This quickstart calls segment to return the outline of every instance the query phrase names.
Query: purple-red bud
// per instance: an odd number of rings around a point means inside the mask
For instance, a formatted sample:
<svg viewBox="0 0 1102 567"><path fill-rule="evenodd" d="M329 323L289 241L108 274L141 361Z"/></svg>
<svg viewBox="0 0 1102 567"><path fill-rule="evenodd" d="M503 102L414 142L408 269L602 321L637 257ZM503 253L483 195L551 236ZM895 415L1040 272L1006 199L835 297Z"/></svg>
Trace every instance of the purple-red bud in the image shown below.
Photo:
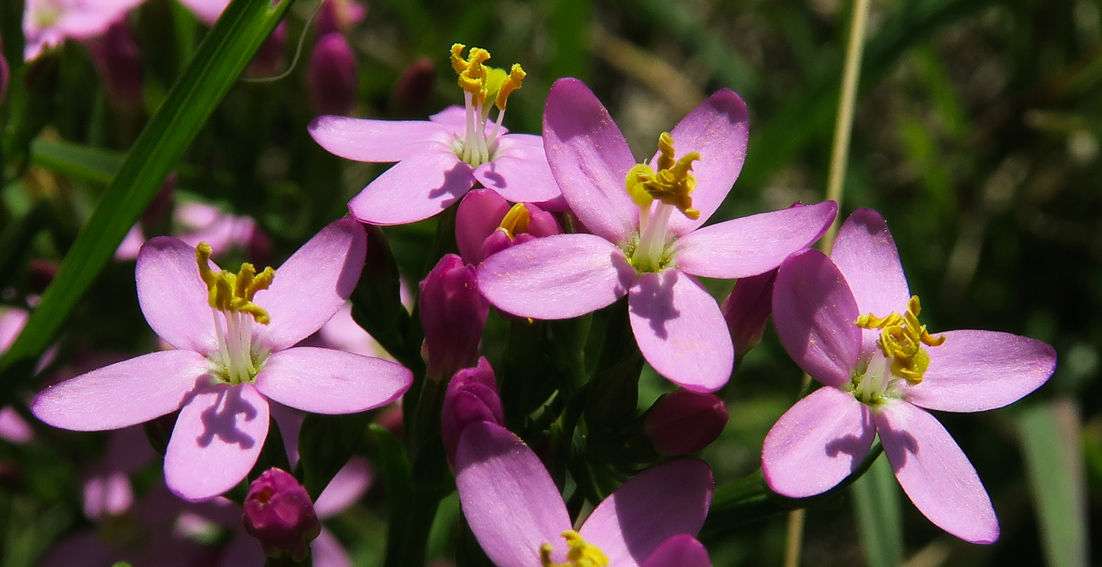
<svg viewBox="0 0 1102 567"><path fill-rule="evenodd" d="M363 20L367 14L367 7L353 0L325 0L320 8L315 20L315 24L318 37L333 33L346 33L349 29Z"/></svg>
<svg viewBox="0 0 1102 567"><path fill-rule="evenodd" d="M441 421L441 432L448 461L453 464L457 444L464 428L471 423L486 421L504 426L504 417L502 403L498 393L493 369L485 357L480 357L477 367L462 369L455 373L448 385L444 398Z"/></svg>
<svg viewBox="0 0 1102 567"><path fill-rule="evenodd" d="M505 199L492 190L482 189L468 192L458 207L456 219L456 237L458 246L463 257L468 263L475 264L481 263L486 257L511 246L529 241L533 239L562 233L558 223L552 214L531 203L523 203L527 216L523 230L515 233L507 232L500 228L511 207Z"/></svg>
<svg viewBox="0 0 1102 567"><path fill-rule="evenodd" d="M489 304L477 288L473 267L466 265L458 255L448 254L443 257L420 285L421 294L417 302L425 338L424 347L428 375L438 380L472 364L476 358L483 328L489 314Z"/></svg>
<svg viewBox="0 0 1102 567"><path fill-rule="evenodd" d="M3 102L6 95L6 89L10 79L10 70L5 58L2 54L2 43L0 43L0 102Z"/></svg>
<svg viewBox="0 0 1102 567"><path fill-rule="evenodd" d="M730 331L736 355L740 357L760 343L766 326L767 319L771 313L773 288L777 273L775 269L763 274L741 278L737 282L729 296L724 300L721 309Z"/></svg>
<svg viewBox="0 0 1102 567"><path fill-rule="evenodd" d="M436 78L436 68L434 60L428 57L420 57L408 66L401 74L391 95L394 107L399 114L405 116L418 115L422 113L422 109L433 91Z"/></svg>
<svg viewBox="0 0 1102 567"><path fill-rule="evenodd" d="M320 533L321 527L312 502L304 487L289 473L276 467L266 471L251 483L244 504L243 524L248 533L259 540L265 554L270 557L277 557L284 552L289 552L294 560L301 561L309 555L309 545Z"/></svg>
<svg viewBox="0 0 1102 567"><path fill-rule="evenodd" d="M645 419L644 428L654 447L660 454L668 456L682 455L698 452L716 440L726 425L728 418L728 413L724 402L714 394L702 393L681 389L663 396L653 405Z"/></svg>
<svg viewBox="0 0 1102 567"><path fill-rule="evenodd" d="M321 37L316 44L311 59L309 74L311 98L316 112L320 115L327 114L347 115L352 113L356 106L357 92L357 62L351 47L343 35L334 32Z"/></svg>
<svg viewBox="0 0 1102 567"><path fill-rule="evenodd" d="M281 22L273 31L257 51L246 70L246 75L250 77L259 78L269 77L275 75L281 67L286 46L288 33L286 27L285 22Z"/></svg>
<svg viewBox="0 0 1102 567"><path fill-rule="evenodd" d="M142 101L143 93L144 63L132 29L126 19L122 18L109 26L103 36L91 42L91 52L112 100L123 106L137 106Z"/></svg>

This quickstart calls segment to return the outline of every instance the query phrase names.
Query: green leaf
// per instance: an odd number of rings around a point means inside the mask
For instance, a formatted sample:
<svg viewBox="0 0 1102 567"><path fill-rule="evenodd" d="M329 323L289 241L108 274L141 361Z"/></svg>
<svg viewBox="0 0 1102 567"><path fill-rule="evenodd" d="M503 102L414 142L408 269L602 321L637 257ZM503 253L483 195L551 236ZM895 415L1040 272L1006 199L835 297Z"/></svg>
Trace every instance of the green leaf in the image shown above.
<svg viewBox="0 0 1102 567"><path fill-rule="evenodd" d="M1082 451L1079 443L1080 419L1076 404L1069 400L1057 400L1025 410L1019 419L1019 424L1023 454L1037 513L1047 565L1063 567L1088 566L1087 512L1086 507L1087 499Z"/></svg>
<svg viewBox="0 0 1102 567"><path fill-rule="evenodd" d="M0 361L0 383L5 388L14 388L16 367L24 367L44 350L67 319L71 311L109 260L131 226L135 223L211 114L294 0L285 0L273 5L270 0L233 0L202 42L195 57L140 135L107 188L97 208L67 254L55 279L15 343Z"/></svg>
<svg viewBox="0 0 1102 567"><path fill-rule="evenodd" d="M91 147L64 141L47 139L40 137L31 142L31 156L33 164L69 177L104 184L109 183L121 166L125 156L117 152L100 148Z"/></svg>
<svg viewBox="0 0 1102 567"><path fill-rule="evenodd" d="M903 531L899 491L899 487L890 464L885 457L874 462L869 471L852 485L851 492L854 498L854 506L858 522L860 542L870 567L894 567L902 564L903 556Z"/></svg>

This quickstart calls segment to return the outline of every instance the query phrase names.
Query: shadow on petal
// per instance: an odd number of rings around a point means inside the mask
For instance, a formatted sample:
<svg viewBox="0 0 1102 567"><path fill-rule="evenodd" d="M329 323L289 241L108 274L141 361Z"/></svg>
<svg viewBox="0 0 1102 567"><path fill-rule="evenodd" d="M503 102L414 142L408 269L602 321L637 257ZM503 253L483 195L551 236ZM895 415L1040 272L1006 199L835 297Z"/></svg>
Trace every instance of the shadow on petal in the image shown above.
<svg viewBox="0 0 1102 567"><path fill-rule="evenodd" d="M224 388L218 395L219 399L216 403L203 410L200 416L203 427L203 432L197 439L197 444L201 447L209 447L216 436L222 442L228 444L235 444L244 449L250 449L257 443L256 439L237 427L238 415L243 415L242 420L247 422L257 418L259 411L249 402L243 399L241 393L241 388L236 387Z"/></svg>
<svg viewBox="0 0 1102 567"><path fill-rule="evenodd" d="M429 195L429 199L436 199L446 194L450 194L451 198L443 203L449 205L460 198L468 192L472 185L472 169L470 165L461 161L454 164L448 171L444 172L444 178L440 187L430 190Z"/></svg>
<svg viewBox="0 0 1102 567"><path fill-rule="evenodd" d="M680 273L676 270L667 270L657 274L647 274L639 278L637 300L633 298L630 304L630 308L633 314L646 320L658 338L663 339L669 338L666 323L679 317L682 313L674 306L673 287Z"/></svg>
<svg viewBox="0 0 1102 567"><path fill-rule="evenodd" d="M893 467L893 471L898 474L905 466L909 455L918 454L919 448L917 439L907 431L891 429L886 420L882 420L877 423L878 432L880 436L885 453ZM885 438L889 438L891 442L885 442Z"/></svg>

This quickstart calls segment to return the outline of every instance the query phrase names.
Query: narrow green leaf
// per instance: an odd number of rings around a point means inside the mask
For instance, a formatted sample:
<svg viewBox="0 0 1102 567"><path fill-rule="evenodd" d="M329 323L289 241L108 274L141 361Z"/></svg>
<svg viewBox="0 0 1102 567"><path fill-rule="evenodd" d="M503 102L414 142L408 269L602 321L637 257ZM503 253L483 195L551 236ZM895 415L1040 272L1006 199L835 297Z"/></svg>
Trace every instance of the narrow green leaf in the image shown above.
<svg viewBox="0 0 1102 567"><path fill-rule="evenodd" d="M1080 422L1078 409L1072 400L1056 400L1027 410L1020 416L1019 423L1023 454L1037 513L1047 564L1056 567L1084 567L1088 565L1087 512L1087 497L1082 453L1079 441Z"/></svg>
<svg viewBox="0 0 1102 567"><path fill-rule="evenodd" d="M59 140L52 140L40 137L31 142L32 162L36 165L72 178L105 184L111 181L123 162L125 156L117 152L100 148L96 148Z"/></svg>
<svg viewBox="0 0 1102 567"><path fill-rule="evenodd" d="M208 118L294 0L284 0L273 5L270 0L233 0L202 42L195 57L140 135L107 188L97 208L67 254L52 285L48 288L21 335L0 362L0 382L6 389L14 386L13 369L36 357L44 350L67 319L73 308L108 261L131 226L135 223Z"/></svg>
<svg viewBox="0 0 1102 567"><path fill-rule="evenodd" d="M859 530L859 539L870 567L895 567L902 564L903 556L903 531L899 492L900 490L890 464L885 457L873 463L868 472L853 484L851 488Z"/></svg>

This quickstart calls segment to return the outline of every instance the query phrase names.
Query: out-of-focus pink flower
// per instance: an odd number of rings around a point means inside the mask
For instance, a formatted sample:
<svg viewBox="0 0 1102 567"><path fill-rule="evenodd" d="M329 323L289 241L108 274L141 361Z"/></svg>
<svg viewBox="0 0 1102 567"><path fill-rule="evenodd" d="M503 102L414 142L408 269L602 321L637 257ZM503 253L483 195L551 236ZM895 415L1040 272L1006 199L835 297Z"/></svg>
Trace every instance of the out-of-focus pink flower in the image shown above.
<svg viewBox="0 0 1102 567"><path fill-rule="evenodd" d="M475 362L482 333L489 311L489 305L476 286L474 272L458 255L449 254L444 256L420 284L421 292L417 303L425 336L424 349L427 360L427 374L436 379L442 379Z"/></svg>
<svg viewBox="0 0 1102 567"><path fill-rule="evenodd" d="M722 432L728 420L728 412L722 399L710 393L701 393L680 389L661 397L649 411L644 423L644 428L654 447L661 454L670 456L683 455L698 452L714 442Z"/></svg>
<svg viewBox="0 0 1102 567"><path fill-rule="evenodd" d="M469 192L459 205L456 218L456 239L461 254L465 262L476 265L482 262L487 256L514 245L527 242L533 239L561 233L560 227L552 214L531 203L519 203L512 206L496 192L485 189L477 189Z"/></svg>
<svg viewBox="0 0 1102 567"><path fill-rule="evenodd" d="M812 496L830 490L857 469L878 435L899 482L916 507L932 522L957 537L978 544L997 540L999 529L992 504L974 468L943 426L926 410L972 412L998 408L1018 400L1047 381L1055 368L1055 350L1041 341L1006 333L969 330L949 331L933 337L919 321L919 298L910 294L894 241L883 218L873 210L857 210L841 227L830 258L813 249L787 258L778 271L773 299L774 322L779 336L788 353L809 375L826 385L799 401L772 427L763 444L762 468L771 489L790 498Z"/></svg>
<svg viewBox="0 0 1102 567"><path fill-rule="evenodd" d="M316 44L311 57L308 73L311 98L316 114L349 114L354 111L357 99L358 77L358 70L356 58L348 42L341 33L333 32L321 37Z"/></svg>
<svg viewBox="0 0 1102 567"><path fill-rule="evenodd" d="M352 27L360 23L366 18L368 10L366 6L354 0L324 0L315 19L315 25L318 37L333 33L348 33Z"/></svg>
<svg viewBox="0 0 1102 567"><path fill-rule="evenodd" d="M241 217L224 213L214 206L196 202L186 202L176 206L173 216L173 222L178 228L175 236L190 246L196 246L201 242L205 242L211 247L213 256L219 256L234 248L244 250L249 258L259 263L265 263L271 252L271 241L252 217ZM140 249L146 240L141 225L134 225L116 251L115 258L119 260L137 259Z"/></svg>
<svg viewBox="0 0 1102 567"><path fill-rule="evenodd" d="M0 438L12 443L20 444L29 442L34 436L33 427L12 407L2 407L0 411ZM29 317L29 313L23 309L13 308L2 308L0 312L0 356L8 350L21 332Z"/></svg>
<svg viewBox="0 0 1102 567"><path fill-rule="evenodd" d="M125 13L140 4L144 0L27 0L24 8L23 30L25 38L25 61L35 59L46 49L58 46L67 39L87 40L104 34L113 23L124 17Z"/></svg>
<svg viewBox="0 0 1102 567"><path fill-rule="evenodd" d="M110 25L103 35L90 41L90 49L95 63L112 100L120 105L128 107L137 106L141 103L143 96L144 63L132 29L127 19L120 19Z"/></svg>
<svg viewBox="0 0 1102 567"><path fill-rule="evenodd" d="M180 0L180 2L194 13L203 22L209 26L214 23L229 4L229 0Z"/></svg>
<svg viewBox="0 0 1102 567"><path fill-rule="evenodd" d="M270 468L251 483L244 504L243 524L247 532L260 542L265 554L270 557L277 557L286 551L297 561L303 561L308 554L308 544L320 534L321 524L316 514L311 500L304 487L289 473L277 468Z"/></svg>
<svg viewBox="0 0 1102 567"><path fill-rule="evenodd" d="M713 490L712 474L707 464L697 459L683 459L657 466L631 479L598 505L576 532L565 504L551 477L535 453L511 432L496 424L483 421L467 425L460 438L456 454L456 483L464 516L483 550L497 567L531 567L539 565L612 565L619 567L699 567L711 564L702 546L693 538L704 523Z"/></svg>
<svg viewBox="0 0 1102 567"><path fill-rule="evenodd" d="M130 509L134 501L134 496L129 475L151 461L156 455L148 442L142 426L132 426L112 432L108 438L107 451L103 458L90 466L84 473L83 493L84 513L89 519L99 519L109 516L117 516Z"/></svg>
<svg viewBox="0 0 1102 567"><path fill-rule="evenodd" d="M395 121L369 120L327 115L316 118L309 126L310 135L327 151L350 160L378 163L399 162L373 181L348 203L354 217L364 222L379 225L405 224L431 217L455 203L478 182L513 202L544 202L557 198L560 192L549 172L541 136L510 134L501 125L510 92L520 87L525 72L515 64L510 73L483 65L490 55L484 50L473 47L467 59L460 56L465 46L457 44L452 47L452 63L465 94L466 108L452 107L430 117L430 121ZM487 120L494 105L499 109L497 123Z"/></svg>
<svg viewBox="0 0 1102 567"><path fill-rule="evenodd" d="M748 135L747 107L733 91L718 90L659 140L659 151L648 164L637 164L619 128L592 92L577 79L559 79L551 89L544 112L544 134L550 168L570 208L591 233L552 235L506 249L486 259L478 269L478 286L491 304L510 314L538 319L563 319L575 317L606 307L627 294L631 327L643 357L657 372L686 389L713 392L728 382L735 353L717 302L695 277L742 278L775 269L785 257L817 241L835 217L837 206L833 201L750 216L702 227L729 192L743 165Z"/></svg>
<svg viewBox="0 0 1102 567"><path fill-rule="evenodd" d="M84 374L41 392L31 406L35 415L50 425L77 430L110 430L141 423L180 409L165 456L165 481L175 493L192 500L216 497L241 481L255 463L268 432L270 399L307 412L338 414L359 412L393 402L409 387L413 374L395 363L334 350L292 346L322 326L349 298L364 262L366 235L356 220L346 218L329 225L287 260L276 275L270 268L258 275L251 265L244 265L238 274L211 268L209 247L192 248L178 239L159 237L147 242L139 255L136 271L139 303L153 330L176 350L155 352Z"/></svg>

